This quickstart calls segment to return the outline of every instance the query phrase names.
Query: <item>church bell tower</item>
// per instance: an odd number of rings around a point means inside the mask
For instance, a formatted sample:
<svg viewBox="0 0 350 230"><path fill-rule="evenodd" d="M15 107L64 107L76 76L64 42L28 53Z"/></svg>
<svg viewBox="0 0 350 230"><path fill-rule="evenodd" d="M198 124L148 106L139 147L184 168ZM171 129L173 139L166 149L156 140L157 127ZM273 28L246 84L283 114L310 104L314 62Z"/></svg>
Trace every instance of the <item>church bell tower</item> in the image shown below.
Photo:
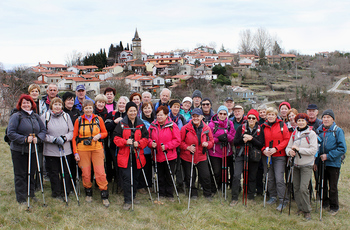
<svg viewBox="0 0 350 230"><path fill-rule="evenodd" d="M136 29L134 37L132 40L132 44L133 58L134 59L138 60L142 60L141 45L141 39L139 37L137 29Z"/></svg>

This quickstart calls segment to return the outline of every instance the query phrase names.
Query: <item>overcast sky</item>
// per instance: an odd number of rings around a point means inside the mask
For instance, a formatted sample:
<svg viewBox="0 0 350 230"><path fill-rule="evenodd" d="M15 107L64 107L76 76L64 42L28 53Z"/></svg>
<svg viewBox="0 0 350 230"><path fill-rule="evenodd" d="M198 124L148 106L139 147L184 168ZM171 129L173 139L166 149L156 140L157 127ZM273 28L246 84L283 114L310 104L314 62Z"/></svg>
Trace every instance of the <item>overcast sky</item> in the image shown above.
<svg viewBox="0 0 350 230"><path fill-rule="evenodd" d="M232 52L237 52L239 43L239 31L247 29L254 31L260 27L267 29L271 35L279 37L281 47L287 51L293 49L303 54L312 54L316 52L337 50L350 51L350 0L296 0L292 1L276 0L180 0L172 1L154 0L146 1L140 0L122 1L108 0L104 1L86 0L82 1L72 0L0 0L0 61L6 69L21 65L36 65L40 62L45 63L65 64L66 56L70 54L75 50L84 54L88 52L98 52L100 48L105 48L107 53L111 43L118 43L122 41L124 46L131 41L137 27L142 43L142 51L151 54L158 51L170 51L179 48L189 50L195 48L197 44L207 44L215 42L217 51L223 45Z"/></svg>

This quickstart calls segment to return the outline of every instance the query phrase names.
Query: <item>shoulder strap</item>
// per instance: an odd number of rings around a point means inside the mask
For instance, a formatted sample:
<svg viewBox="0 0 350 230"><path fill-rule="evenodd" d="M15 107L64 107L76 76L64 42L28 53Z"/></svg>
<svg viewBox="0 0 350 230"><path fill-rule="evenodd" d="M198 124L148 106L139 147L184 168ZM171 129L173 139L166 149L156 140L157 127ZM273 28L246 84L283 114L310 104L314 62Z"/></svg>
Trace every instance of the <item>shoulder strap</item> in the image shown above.
<svg viewBox="0 0 350 230"><path fill-rule="evenodd" d="M45 114L45 122L46 126L45 126L47 130L47 126L49 121L51 117L51 114L48 110Z"/></svg>
<svg viewBox="0 0 350 230"><path fill-rule="evenodd" d="M246 123L243 123L242 126L242 134L243 136L246 131Z"/></svg>
<svg viewBox="0 0 350 230"><path fill-rule="evenodd" d="M292 136L293 142L295 140L296 130L297 129L295 129L292 134Z"/></svg>
<svg viewBox="0 0 350 230"><path fill-rule="evenodd" d="M284 121L281 121L280 124L280 129L283 136L283 133Z"/></svg>

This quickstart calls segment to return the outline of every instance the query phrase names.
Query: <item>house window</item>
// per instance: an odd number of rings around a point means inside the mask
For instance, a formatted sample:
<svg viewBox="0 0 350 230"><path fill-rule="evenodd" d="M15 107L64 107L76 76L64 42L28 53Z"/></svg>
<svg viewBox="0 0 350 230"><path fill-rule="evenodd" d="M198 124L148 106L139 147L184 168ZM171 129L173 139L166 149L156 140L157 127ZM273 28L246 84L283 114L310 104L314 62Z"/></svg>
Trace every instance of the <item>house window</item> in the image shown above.
<svg viewBox="0 0 350 230"><path fill-rule="evenodd" d="M160 84L160 80L157 80L157 84Z"/></svg>

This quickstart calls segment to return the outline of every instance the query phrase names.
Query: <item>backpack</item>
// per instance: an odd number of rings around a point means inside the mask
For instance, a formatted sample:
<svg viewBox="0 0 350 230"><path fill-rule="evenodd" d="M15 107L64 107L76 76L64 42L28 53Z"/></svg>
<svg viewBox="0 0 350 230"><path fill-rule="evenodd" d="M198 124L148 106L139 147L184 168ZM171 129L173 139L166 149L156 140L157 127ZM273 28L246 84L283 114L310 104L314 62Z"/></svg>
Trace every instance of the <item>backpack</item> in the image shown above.
<svg viewBox="0 0 350 230"><path fill-rule="evenodd" d="M45 114L45 126L47 130L48 121L49 122L51 118L51 114L48 110ZM64 112L63 113L63 117L67 124L68 126L68 114Z"/></svg>
<svg viewBox="0 0 350 230"><path fill-rule="evenodd" d="M8 127L6 127L4 139L5 142L8 143L9 146L11 143L11 141L8 136ZM11 110L10 117L14 114L20 111L15 108ZM23 114L19 113L19 125L22 119L22 115Z"/></svg>
<svg viewBox="0 0 350 230"><path fill-rule="evenodd" d="M96 122L94 124L93 122L90 124L82 124L82 118L80 115L78 118L78 124L79 122L78 129L79 131L81 125L82 126L88 126L96 124L101 131L100 127L100 123L99 118L97 115L93 120ZM92 139L92 137L84 137L80 138L78 135L76 138L77 143L78 142L79 142L83 141L87 139ZM84 130L84 136L85 134L85 128ZM100 142L103 140L99 139ZM92 127L90 127L91 129L92 130ZM92 135L92 131L91 132Z"/></svg>
<svg viewBox="0 0 350 230"><path fill-rule="evenodd" d="M228 118L227 124L227 128L223 128L219 127L219 124L218 123L214 123L215 125L213 132L213 136L217 131L219 129L227 130L227 132L229 132L231 128L230 121Z"/></svg>
<svg viewBox="0 0 350 230"><path fill-rule="evenodd" d="M292 137L294 143L295 137L297 130L295 129L292 134ZM310 144L309 137L309 135L305 136L307 143ZM313 127L309 127L309 131L313 130Z"/></svg>

